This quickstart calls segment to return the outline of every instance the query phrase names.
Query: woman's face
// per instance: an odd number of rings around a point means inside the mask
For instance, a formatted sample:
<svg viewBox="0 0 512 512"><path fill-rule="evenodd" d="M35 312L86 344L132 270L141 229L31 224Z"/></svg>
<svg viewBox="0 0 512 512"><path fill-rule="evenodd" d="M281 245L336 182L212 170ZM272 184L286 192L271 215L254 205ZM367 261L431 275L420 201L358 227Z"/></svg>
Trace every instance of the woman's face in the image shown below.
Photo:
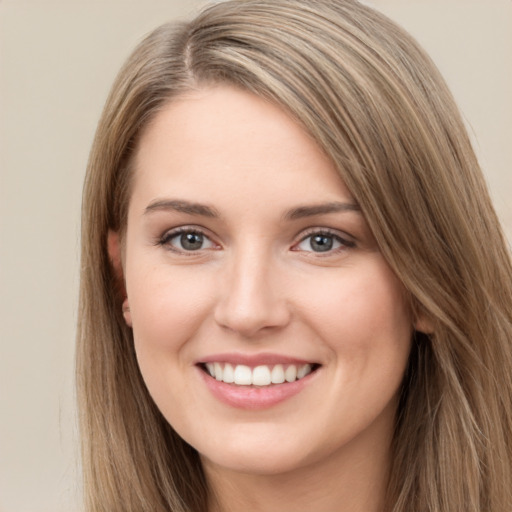
<svg viewBox="0 0 512 512"><path fill-rule="evenodd" d="M226 86L217 86L188 94L169 103L143 132L135 159L135 172L123 258L127 294L130 310L126 320L133 328L136 352L142 375L157 406L176 431L197 450L208 467L263 474L284 472L370 450L387 450L392 433L398 391L409 354L412 325L401 284L385 262L360 210L330 161L299 126L280 109L251 94Z"/></svg>

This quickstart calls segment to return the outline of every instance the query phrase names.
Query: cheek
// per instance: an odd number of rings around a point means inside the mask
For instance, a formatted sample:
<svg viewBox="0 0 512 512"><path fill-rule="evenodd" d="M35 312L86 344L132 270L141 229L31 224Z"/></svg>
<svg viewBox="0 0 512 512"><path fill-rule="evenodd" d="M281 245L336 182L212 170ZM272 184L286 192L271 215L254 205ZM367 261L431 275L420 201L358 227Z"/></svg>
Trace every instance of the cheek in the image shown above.
<svg viewBox="0 0 512 512"><path fill-rule="evenodd" d="M316 282L316 286L306 284L303 295L308 297L309 308L313 317L321 318L322 323L327 327L332 329L349 328L351 332L371 330L379 326L387 332L403 332L404 326L409 331L412 327L412 320L406 304L404 291L399 281L384 265L368 266L355 273L339 271L339 275L328 275L322 283Z"/></svg>
<svg viewBox="0 0 512 512"><path fill-rule="evenodd" d="M384 262L380 258L361 268L358 272L342 271L326 277L323 283L317 282L317 286L305 286L303 295L308 298L304 305L303 312L330 350L333 358L337 359L343 372L343 379L355 379L364 375L371 382L374 374L384 379L394 375L394 380L404 372L409 352L412 332L412 318L405 297L405 293L401 284Z"/></svg>
<svg viewBox="0 0 512 512"><path fill-rule="evenodd" d="M412 329L412 323L402 286L387 266L379 265L365 267L358 275L348 273L337 281L333 279L325 282L322 291L310 294L306 308L309 324L313 326L330 354L330 364L325 367L332 380L323 398L326 404L325 416L332 419L324 424L334 426L329 433L336 440L338 426L343 423L347 432L352 433L362 430L382 414L391 421L395 413L398 394L410 352Z"/></svg>
<svg viewBox="0 0 512 512"><path fill-rule="evenodd" d="M187 406L190 411L194 406L186 404L191 391L187 388L187 380L183 378L193 367L190 354L194 344L193 340L209 316L212 300L212 288L204 277L185 268L164 266L159 265L145 272L127 272L127 289L132 315L134 343L139 368L151 396L164 415L173 425L181 421L182 412Z"/></svg>
<svg viewBox="0 0 512 512"><path fill-rule="evenodd" d="M127 290L131 310L135 343L138 353L154 351L178 351L200 326L208 314L212 300L213 287L210 280L204 279L200 272L194 272L187 268L165 266L160 265L152 268L145 272L127 272Z"/></svg>

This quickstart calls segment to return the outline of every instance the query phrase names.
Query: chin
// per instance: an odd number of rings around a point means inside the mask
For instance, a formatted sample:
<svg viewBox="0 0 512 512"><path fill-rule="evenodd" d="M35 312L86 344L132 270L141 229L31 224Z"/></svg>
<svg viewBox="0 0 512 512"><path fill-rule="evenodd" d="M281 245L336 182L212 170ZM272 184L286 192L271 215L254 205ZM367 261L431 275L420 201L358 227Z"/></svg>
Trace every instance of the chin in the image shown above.
<svg viewBox="0 0 512 512"><path fill-rule="evenodd" d="M330 459L339 449L338 444L344 445L346 440L350 445L350 436L346 439L341 439L331 432L327 439L321 430L316 430L317 438L313 429L304 428L300 431L292 425L286 425L258 423L234 425L220 436L216 435L195 443L195 447L198 451L206 469L218 470L222 469L229 472L264 476L268 475L289 474Z"/></svg>
<svg viewBox="0 0 512 512"><path fill-rule="evenodd" d="M209 468L221 468L227 471L235 473L267 476L285 474L301 469L309 464L308 457L301 456L296 450L276 450L269 448L263 450L258 447L251 448L247 446L244 450L238 450L228 449L218 453L214 452L209 457L201 454L201 459L206 470Z"/></svg>

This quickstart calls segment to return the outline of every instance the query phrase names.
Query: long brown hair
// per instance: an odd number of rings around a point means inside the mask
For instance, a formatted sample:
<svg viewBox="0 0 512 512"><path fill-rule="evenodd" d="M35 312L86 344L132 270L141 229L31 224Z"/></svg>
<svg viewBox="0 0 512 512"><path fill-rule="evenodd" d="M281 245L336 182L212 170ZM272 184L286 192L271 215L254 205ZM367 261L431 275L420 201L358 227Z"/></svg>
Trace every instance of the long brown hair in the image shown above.
<svg viewBox="0 0 512 512"><path fill-rule="evenodd" d="M138 370L131 331L124 323L121 310L123 292L107 254L107 232L113 230L124 232L130 195L131 157L142 129L164 104L185 91L212 83L231 83L278 104L299 121L336 164L340 174L363 211L384 256L409 293L412 307L430 319L433 334L416 333L397 415L388 501L392 512L512 511L512 267L509 253L473 151L454 101L434 65L412 38L385 17L352 0L234 0L213 5L188 24L167 24L154 31L137 47L117 77L99 123L88 166L83 203L81 284L77 360L78 392L87 511L206 512L208 490L197 453L177 436L153 404Z"/></svg>

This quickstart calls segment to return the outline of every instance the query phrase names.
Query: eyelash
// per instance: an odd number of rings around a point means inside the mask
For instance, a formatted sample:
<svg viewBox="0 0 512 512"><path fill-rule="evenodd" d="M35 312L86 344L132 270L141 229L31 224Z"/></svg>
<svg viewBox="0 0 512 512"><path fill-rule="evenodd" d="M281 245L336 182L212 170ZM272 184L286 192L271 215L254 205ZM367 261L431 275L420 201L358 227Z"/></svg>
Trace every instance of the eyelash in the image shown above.
<svg viewBox="0 0 512 512"><path fill-rule="evenodd" d="M356 243L340 236L339 232L328 229L311 228L301 237L300 241L293 246L292 250L300 250L298 249L294 249L307 240L315 237L324 237L333 239L341 245L335 248L324 251L326 256L339 253L338 252L357 247ZM322 255L322 251L314 251L313 250L304 252L310 252L318 255Z"/></svg>
<svg viewBox="0 0 512 512"><path fill-rule="evenodd" d="M339 247L329 248L324 251L303 251L321 255L325 251L325 256L335 254L341 251L357 247L355 242L342 237L339 233L329 229L311 228L304 233L299 241L292 246L291 251L300 251L297 247L307 240L315 236L333 239L339 244ZM202 247L196 250L187 250L183 248L174 247L170 242L174 239L183 234L198 235L204 240L208 240L211 245L218 247L204 231L200 228L189 226L182 226L166 232L157 240L157 245L165 247L174 252L188 255L192 255L206 249ZM211 248L209 246L206 250Z"/></svg>
<svg viewBox="0 0 512 512"><path fill-rule="evenodd" d="M203 248L195 250L188 250L181 248L174 247L171 243L173 239L185 234L196 235L202 236L203 240L208 240L212 245L216 245L211 239L202 229L190 226L182 226L166 232L161 236L156 244L167 248L170 250L181 254L192 255L195 253L199 253Z"/></svg>

